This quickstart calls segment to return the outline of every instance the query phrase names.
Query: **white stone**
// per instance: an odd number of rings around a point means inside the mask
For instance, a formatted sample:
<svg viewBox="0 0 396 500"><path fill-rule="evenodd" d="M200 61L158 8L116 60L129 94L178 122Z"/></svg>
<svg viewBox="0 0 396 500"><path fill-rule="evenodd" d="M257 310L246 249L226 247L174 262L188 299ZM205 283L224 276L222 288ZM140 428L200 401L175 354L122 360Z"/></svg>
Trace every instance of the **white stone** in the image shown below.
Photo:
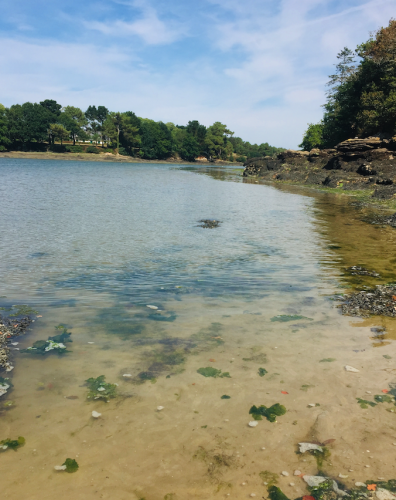
<svg viewBox="0 0 396 500"><path fill-rule="evenodd" d="M371 466L369 465L365 465L366 468L369 468Z"/></svg>
<svg viewBox="0 0 396 500"><path fill-rule="evenodd" d="M366 487L366 484L361 482L356 482L355 485L357 487Z"/></svg>
<svg viewBox="0 0 396 500"><path fill-rule="evenodd" d="M300 449L300 453L304 453L308 451L315 450L322 452L323 452L323 449L319 445L311 443L301 442L303 443L299 443Z"/></svg>
<svg viewBox="0 0 396 500"><path fill-rule="evenodd" d="M250 497L254 497L257 495L255 493L251 493L250 496Z"/></svg>
<svg viewBox="0 0 396 500"><path fill-rule="evenodd" d="M258 425L258 421L250 421L248 425L251 427L256 427Z"/></svg>
<svg viewBox="0 0 396 500"><path fill-rule="evenodd" d="M297 470L294 471L294 476L300 476L301 475L301 471Z"/></svg>
<svg viewBox="0 0 396 500"><path fill-rule="evenodd" d="M94 342L88 342L88 344L94 344Z"/></svg>
<svg viewBox="0 0 396 500"><path fill-rule="evenodd" d="M267 448L263 447L260 449L264 450Z"/></svg>
<svg viewBox="0 0 396 500"><path fill-rule="evenodd" d="M92 411L92 417L95 418L99 418L102 414L98 412L94 411Z"/></svg>
<svg viewBox="0 0 396 500"><path fill-rule="evenodd" d="M344 491L339 489L337 484L336 481L333 480L332 483L333 487L333 491L339 496L341 497L345 496L349 496L347 495L349 494Z"/></svg>
<svg viewBox="0 0 396 500"><path fill-rule="evenodd" d="M315 404L310 404L307 406L311 407L315 407Z"/></svg>
<svg viewBox="0 0 396 500"><path fill-rule="evenodd" d="M97 390L100 392L107 390L103 387L99 387Z"/></svg>
<svg viewBox="0 0 396 500"><path fill-rule="evenodd" d="M391 493L391 492L387 490L382 488L378 488L376 491L376 496L378 499L379 500L394 500L396 497L396 496Z"/></svg>
<svg viewBox="0 0 396 500"><path fill-rule="evenodd" d="M14 366L8 365L6 365L6 371L9 372L13 370L14 368Z"/></svg>
<svg viewBox="0 0 396 500"><path fill-rule="evenodd" d="M345 479L349 477L350 476L346 475L340 473L339 476L341 478Z"/></svg>
<svg viewBox="0 0 396 500"><path fill-rule="evenodd" d="M357 372L355 373L359 372L359 370L351 366L347 365L345 365L344 369L349 372Z"/></svg>
<svg viewBox="0 0 396 500"><path fill-rule="evenodd" d="M66 465L57 465L53 467L55 468L54 469L58 471L62 471L66 470Z"/></svg>
<svg viewBox="0 0 396 500"><path fill-rule="evenodd" d="M11 345L15 346L19 344L19 342L12 342Z"/></svg>
<svg viewBox="0 0 396 500"><path fill-rule="evenodd" d="M160 411L164 409L164 407L162 406L158 406L157 409L157 411Z"/></svg>
<svg viewBox="0 0 396 500"><path fill-rule="evenodd" d="M281 475L282 473L282 475L287 477L288 475L289 477L289 473L286 471L282 471Z"/></svg>
<svg viewBox="0 0 396 500"><path fill-rule="evenodd" d="M314 487L319 486L321 483L327 480L327 478L320 476L314 476L304 475L303 477L304 481L309 485L307 486Z"/></svg>
<svg viewBox="0 0 396 500"><path fill-rule="evenodd" d="M150 305L145 306L151 309L156 310L159 308L157 306L151 305Z"/></svg>
<svg viewBox="0 0 396 500"><path fill-rule="evenodd" d="M123 374L123 377L132 377L132 374Z"/></svg>

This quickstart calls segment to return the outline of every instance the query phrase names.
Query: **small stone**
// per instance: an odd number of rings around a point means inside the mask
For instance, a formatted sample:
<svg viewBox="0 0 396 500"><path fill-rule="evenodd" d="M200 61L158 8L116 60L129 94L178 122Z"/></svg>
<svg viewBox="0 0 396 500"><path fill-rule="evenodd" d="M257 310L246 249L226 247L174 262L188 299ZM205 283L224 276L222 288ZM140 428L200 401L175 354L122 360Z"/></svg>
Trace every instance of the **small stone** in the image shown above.
<svg viewBox="0 0 396 500"><path fill-rule="evenodd" d="M229 419L226 419L223 421L228 422L229 422Z"/></svg>
<svg viewBox="0 0 396 500"><path fill-rule="evenodd" d="M128 378L133 376L130 374L123 374L123 377L128 377Z"/></svg>
<svg viewBox="0 0 396 500"><path fill-rule="evenodd" d="M367 453L371 452L369 451L371 450L366 450Z"/></svg>
<svg viewBox="0 0 396 500"><path fill-rule="evenodd" d="M88 344L94 344L94 342L88 342Z"/></svg>
<svg viewBox="0 0 396 500"><path fill-rule="evenodd" d="M301 475L301 471L297 470L294 471L294 476L300 476Z"/></svg>
<svg viewBox="0 0 396 500"><path fill-rule="evenodd" d="M355 372L355 373L359 372L359 370L349 365L345 365L344 369L349 372Z"/></svg>
<svg viewBox="0 0 396 500"><path fill-rule="evenodd" d="M315 404L311 403L313 404L308 404L309 407L315 407Z"/></svg>
<svg viewBox="0 0 396 500"><path fill-rule="evenodd" d="M301 442L303 443L299 443L300 450L299 448L300 453L304 453L308 451L317 450L315 451L323 452L323 448L318 445L311 443Z"/></svg>
<svg viewBox="0 0 396 500"><path fill-rule="evenodd" d="M378 499L379 500L395 500L396 497L388 490L382 488L378 488L376 491L376 496Z"/></svg>
<svg viewBox="0 0 396 500"><path fill-rule="evenodd" d="M57 465L53 467L55 468L54 469L58 471L62 471L66 470L66 465Z"/></svg>
<svg viewBox="0 0 396 500"><path fill-rule="evenodd" d="M366 391L366 394L371 394L371 391Z"/></svg>
<svg viewBox="0 0 396 500"><path fill-rule="evenodd" d="M100 392L107 390L103 387L99 387L97 390Z"/></svg>
<svg viewBox="0 0 396 500"><path fill-rule="evenodd" d="M327 480L327 478L320 476L314 476L304 475L303 477L304 481L309 485L307 486L314 487L319 486L321 483Z"/></svg>
<svg viewBox="0 0 396 500"><path fill-rule="evenodd" d="M247 484L244 482L240 484L243 485L243 486Z"/></svg>
<svg viewBox="0 0 396 500"><path fill-rule="evenodd" d="M94 411L92 411L92 417L95 418L99 418L102 414L98 412Z"/></svg>
<svg viewBox="0 0 396 500"><path fill-rule="evenodd" d="M256 427L258 424L258 422L256 421L250 421L248 425L251 427Z"/></svg>
<svg viewBox="0 0 396 500"><path fill-rule="evenodd" d="M288 475L289 477L289 473L286 471L282 471L281 475L282 473L282 475L287 477Z"/></svg>
<svg viewBox="0 0 396 500"><path fill-rule="evenodd" d="M340 473L339 476L341 478L345 479L349 477L348 475L344 475Z"/></svg>
<svg viewBox="0 0 396 500"><path fill-rule="evenodd" d="M150 305L145 306L151 309L156 310L159 308L157 306L151 305Z"/></svg>
<svg viewBox="0 0 396 500"><path fill-rule="evenodd" d="M369 468L371 466L369 465L365 465L366 468Z"/></svg>
<svg viewBox="0 0 396 500"><path fill-rule="evenodd" d="M361 482L356 482L355 485L357 487L366 487L366 484Z"/></svg>
<svg viewBox="0 0 396 500"><path fill-rule="evenodd" d="M257 495L255 493L251 493L250 496L250 497L254 497Z"/></svg>
<svg viewBox="0 0 396 500"><path fill-rule="evenodd" d="M264 450L267 448L263 447L260 449Z"/></svg>
<svg viewBox="0 0 396 500"><path fill-rule="evenodd" d="M294 486L296 484L292 482L288 484L291 486Z"/></svg>
<svg viewBox="0 0 396 500"><path fill-rule="evenodd" d="M157 409L157 411L161 411L166 407L161 406L158 406Z"/></svg>

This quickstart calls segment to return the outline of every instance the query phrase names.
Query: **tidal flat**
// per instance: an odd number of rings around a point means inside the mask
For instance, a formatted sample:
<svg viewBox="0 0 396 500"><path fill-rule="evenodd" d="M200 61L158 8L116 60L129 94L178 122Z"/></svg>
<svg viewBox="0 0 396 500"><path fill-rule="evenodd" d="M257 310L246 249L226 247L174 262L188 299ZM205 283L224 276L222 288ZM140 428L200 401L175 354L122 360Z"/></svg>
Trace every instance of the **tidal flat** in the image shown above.
<svg viewBox="0 0 396 500"><path fill-rule="evenodd" d="M396 323L393 317L371 316L367 318L344 316L340 305L343 294L395 281L396 229L367 223L367 207L354 206L347 198L324 193L246 183L231 169L184 169L170 165L137 165L0 159L2 228L0 242L1 314L11 316L22 305L31 308L28 333L13 340L10 350L13 371L0 373L13 383L0 400L0 441L25 439L19 448L0 451L2 499L55 498L165 500L265 497L274 483L291 499L311 494L303 477L321 474L334 480L347 492L360 482L396 479L396 425ZM319 456L314 450L301 453L299 443L323 445L326 451ZM72 474L53 468L74 459L79 467ZM356 275L347 270L356 265L380 275ZM63 332L66 348L46 348L38 341L61 343ZM200 220L221 220L219 227L199 228ZM281 405L287 411L265 417L273 405ZM41 356L26 350L35 345L44 347Z"/></svg>

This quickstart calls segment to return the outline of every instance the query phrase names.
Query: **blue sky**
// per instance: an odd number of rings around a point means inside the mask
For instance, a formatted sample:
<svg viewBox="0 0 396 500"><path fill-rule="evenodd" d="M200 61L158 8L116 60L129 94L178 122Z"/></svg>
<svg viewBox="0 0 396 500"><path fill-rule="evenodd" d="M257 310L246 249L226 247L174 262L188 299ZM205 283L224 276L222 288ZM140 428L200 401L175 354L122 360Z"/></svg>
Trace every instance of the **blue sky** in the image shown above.
<svg viewBox="0 0 396 500"><path fill-rule="evenodd" d="M85 110L91 104L107 106L110 110L133 111L139 116L180 124L196 119L208 126L215 121L224 122L238 136L253 143L267 142L278 147L296 148L309 122L320 121L328 77L333 72L337 54L345 45L351 48L368 39L369 33L387 24L396 13L395 0L95 0L70 0L63 2L44 0L2 0L0 24L0 102L6 106L27 101L36 102L46 99L55 99L63 105L76 105Z"/></svg>

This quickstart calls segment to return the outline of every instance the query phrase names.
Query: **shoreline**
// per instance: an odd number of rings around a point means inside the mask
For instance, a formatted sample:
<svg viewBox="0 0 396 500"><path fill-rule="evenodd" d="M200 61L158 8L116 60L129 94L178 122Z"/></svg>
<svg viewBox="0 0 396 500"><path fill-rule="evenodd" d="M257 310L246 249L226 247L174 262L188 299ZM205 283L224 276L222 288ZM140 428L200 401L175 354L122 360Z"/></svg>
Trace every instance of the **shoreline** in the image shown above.
<svg viewBox="0 0 396 500"><path fill-rule="evenodd" d="M215 166L243 166L242 162L227 162L222 160L213 162L204 162L202 161L190 162L173 158L164 160L152 160L140 159L132 157L119 155L115 155L103 153L96 154L88 153L56 153L48 152L44 153L38 152L29 152L12 151L8 152L0 152L0 158L25 159L50 160L84 161L88 162L90 161L126 163L142 163L188 165Z"/></svg>

